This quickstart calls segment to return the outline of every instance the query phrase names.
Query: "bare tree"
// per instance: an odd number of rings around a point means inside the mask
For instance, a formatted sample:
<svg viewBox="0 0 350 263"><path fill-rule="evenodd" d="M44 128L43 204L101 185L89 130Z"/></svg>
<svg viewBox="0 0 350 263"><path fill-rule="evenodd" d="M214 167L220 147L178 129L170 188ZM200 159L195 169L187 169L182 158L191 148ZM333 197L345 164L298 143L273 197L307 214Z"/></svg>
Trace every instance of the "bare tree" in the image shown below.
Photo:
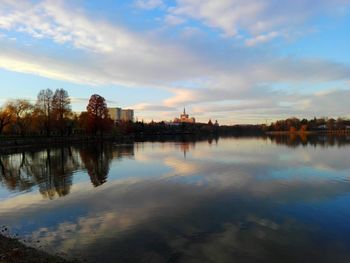
<svg viewBox="0 0 350 263"><path fill-rule="evenodd" d="M37 101L36 106L37 108L43 116L44 118L44 127L48 136L51 134L52 126L51 120L52 116L53 93L53 92L50 88L45 90L41 90L38 95L37 97Z"/></svg>
<svg viewBox="0 0 350 263"><path fill-rule="evenodd" d="M56 89L56 90L53 96L52 105L53 120L55 121L55 126L60 132L62 136L67 126L67 120L68 118L71 114L71 110L70 99L67 91L63 89Z"/></svg>

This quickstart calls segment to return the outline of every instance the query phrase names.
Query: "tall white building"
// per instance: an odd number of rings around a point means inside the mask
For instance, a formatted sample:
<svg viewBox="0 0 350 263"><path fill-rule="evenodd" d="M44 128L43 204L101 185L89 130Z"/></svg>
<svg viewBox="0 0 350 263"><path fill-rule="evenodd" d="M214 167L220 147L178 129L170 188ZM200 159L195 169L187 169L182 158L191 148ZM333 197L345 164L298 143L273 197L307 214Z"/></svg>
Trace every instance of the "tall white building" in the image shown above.
<svg viewBox="0 0 350 263"><path fill-rule="evenodd" d="M124 121L132 121L133 123L134 119L134 110L130 109L122 109L121 114L121 120Z"/></svg>
<svg viewBox="0 0 350 263"><path fill-rule="evenodd" d="M114 108L108 108L109 115L111 119L115 122L122 121L134 121L134 110L130 109Z"/></svg>
<svg viewBox="0 0 350 263"><path fill-rule="evenodd" d="M121 116L122 110L121 108L108 108L108 112L111 119L115 122L121 120Z"/></svg>

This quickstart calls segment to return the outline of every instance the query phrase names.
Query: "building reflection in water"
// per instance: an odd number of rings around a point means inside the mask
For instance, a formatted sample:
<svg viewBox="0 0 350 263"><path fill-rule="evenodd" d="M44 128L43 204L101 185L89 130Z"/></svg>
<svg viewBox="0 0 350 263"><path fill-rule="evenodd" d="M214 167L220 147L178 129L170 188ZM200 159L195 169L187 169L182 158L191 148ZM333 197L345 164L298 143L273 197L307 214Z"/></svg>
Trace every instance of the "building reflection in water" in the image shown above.
<svg viewBox="0 0 350 263"><path fill-rule="evenodd" d="M181 142L179 146L181 151L183 152L184 158L185 159L186 159L187 153L190 149L190 147L194 147L193 148L195 147L195 142L190 143L188 142Z"/></svg>
<svg viewBox="0 0 350 263"><path fill-rule="evenodd" d="M211 136L207 136L203 138L195 138L195 139L187 137L182 138L177 141L176 140L175 147L178 148L182 153L183 151L183 156L185 160L187 157L187 155L190 151L195 149L196 142L203 142L207 141L209 145L212 145L214 141L216 146L217 145L219 140L219 137L217 136L213 137Z"/></svg>

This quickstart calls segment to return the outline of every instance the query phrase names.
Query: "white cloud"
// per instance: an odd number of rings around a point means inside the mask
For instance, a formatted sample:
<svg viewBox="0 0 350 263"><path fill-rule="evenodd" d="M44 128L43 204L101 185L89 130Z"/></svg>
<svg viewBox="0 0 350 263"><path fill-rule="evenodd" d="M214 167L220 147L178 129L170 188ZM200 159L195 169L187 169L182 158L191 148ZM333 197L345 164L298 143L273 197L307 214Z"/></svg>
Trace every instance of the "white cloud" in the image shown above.
<svg viewBox="0 0 350 263"><path fill-rule="evenodd" d="M128 108L130 108L134 109L138 111L153 111L151 112L158 111L175 111L178 109L175 107L171 107L163 105L156 105L148 103L138 103L140 104L133 105Z"/></svg>
<svg viewBox="0 0 350 263"><path fill-rule="evenodd" d="M28 54L11 50L5 49L7 50L2 49L0 52L0 67L13 71L18 72L32 74L54 79L57 79L75 83L84 83L97 84L96 80L90 75L82 74L78 74L78 72L83 73L85 72L80 68L76 69L75 70L73 65L68 65L68 63L46 58L38 57L32 54ZM48 68L47 65L52 65Z"/></svg>
<svg viewBox="0 0 350 263"><path fill-rule="evenodd" d="M252 64L245 66L243 61L240 68L235 68L230 71L214 72L206 81L202 81L201 88L192 89L188 88L174 88L172 91L174 96L165 101L165 105L170 106L178 106L186 104L198 103L212 101L237 100L246 100L272 98L275 94L278 95L277 91L271 92L270 85L281 83L294 85L300 83L312 85L337 80L345 80L350 78L350 67L342 64L316 59L295 59L286 57L278 59L274 58L266 58L265 62L251 61ZM295 89L294 93L298 93L300 90Z"/></svg>
<svg viewBox="0 0 350 263"><path fill-rule="evenodd" d="M202 84L202 88L174 88L172 91L174 95L164 101L165 105L172 107L179 107L191 105L196 117L203 115L198 119L204 121L209 118L218 118L223 123L232 123L232 119L242 123L250 123L263 122L266 118L277 119L293 116L303 117L324 116L348 116L346 97L345 91L339 91L346 81L338 83L338 88L321 97L315 94L318 85L338 80L345 80L350 78L350 68L345 65L319 60L298 60L289 58L268 60L264 63L254 62L254 66L250 65L246 68L236 69L231 73L227 72L214 75ZM291 87L284 90L283 88L271 90L271 85L283 84Z"/></svg>
<svg viewBox="0 0 350 263"><path fill-rule="evenodd" d="M170 12L176 15L181 15L186 16L203 21L206 24L212 27L219 28L223 30L227 36L233 36L237 34L238 30L237 24L241 22L242 20L249 19L249 17L255 17L263 10L264 6L262 2L254 1L232 1L226 0L218 1L184 0L178 0L175 8L170 9Z"/></svg>
<svg viewBox="0 0 350 263"><path fill-rule="evenodd" d="M279 33L274 31L266 34L262 34L246 40L245 42L247 46L255 46L255 45L267 42L279 36Z"/></svg>
<svg viewBox="0 0 350 263"><path fill-rule="evenodd" d="M271 93L255 100L251 100L247 99L243 100L228 100L219 103L215 101L195 104L192 109L195 115L199 115L210 112L212 116L226 116L228 119L232 119L237 123L253 123L258 120L259 123L263 122L267 119L270 121L294 116L300 118L305 118L322 117L326 116L335 118L340 117L349 117L347 97L350 95L350 89L334 89L332 90L328 90L319 94L315 93L301 94L289 94L282 92L275 94ZM225 121L225 117L221 118Z"/></svg>
<svg viewBox="0 0 350 263"><path fill-rule="evenodd" d="M3 29L24 32L35 38L52 40L60 45L65 44L65 48L73 47L84 52L84 63L65 57L67 68L60 65L61 59L54 63L55 57L51 54L44 54L46 58L40 55L37 59L33 59L38 51L28 50L22 50L20 55L14 55L18 51L2 51L2 68L36 74L47 77L85 83L110 83L130 86L143 85L163 86L172 81L191 78L208 70L206 66L200 66L200 59L195 57L185 48L169 43L165 43L144 35L137 35L122 27L104 22L92 20L78 10L70 9L60 2L45 1L24 9L14 8L7 12L0 12L0 23ZM9 46L8 50L16 49L17 47ZM47 62L51 62L49 68ZM8 63L9 59L13 62Z"/></svg>
<svg viewBox="0 0 350 263"><path fill-rule="evenodd" d="M247 31L254 39L258 36L268 35L272 32L284 29L290 29L303 23L309 19L321 14L336 12L342 7L350 5L348 0L337 0L333 1L323 0L317 1L317 5L314 0L301 0L289 1L288 3L278 0L268 0L266 1L256 0L178 0L176 6L169 9L169 13L180 16L187 17L201 21L207 26L220 29L226 36L236 36L241 31Z"/></svg>

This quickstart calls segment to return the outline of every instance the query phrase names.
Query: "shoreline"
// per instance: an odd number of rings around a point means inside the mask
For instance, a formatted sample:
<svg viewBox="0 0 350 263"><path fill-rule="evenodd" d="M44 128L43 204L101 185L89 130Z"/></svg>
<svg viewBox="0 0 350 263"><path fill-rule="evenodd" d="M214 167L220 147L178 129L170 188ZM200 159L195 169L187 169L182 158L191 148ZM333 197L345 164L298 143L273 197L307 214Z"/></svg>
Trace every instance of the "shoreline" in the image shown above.
<svg viewBox="0 0 350 263"><path fill-rule="evenodd" d="M264 133L267 135L350 135L350 130L323 130L319 131L268 131Z"/></svg>
<svg viewBox="0 0 350 263"><path fill-rule="evenodd" d="M107 142L126 143L134 141L134 136L130 135L124 136L102 136L104 137L96 136L71 136L49 137L44 136L18 137L0 137L0 153L6 153L12 150L14 152L18 149L40 148L49 146L70 145L83 144L87 143L100 142Z"/></svg>
<svg viewBox="0 0 350 263"><path fill-rule="evenodd" d="M35 248L31 247L25 245L17 239L4 236L0 234L0 262L3 263L78 263L78 260L68 260L61 257L57 255L51 255L45 252Z"/></svg>
<svg viewBox="0 0 350 263"><path fill-rule="evenodd" d="M312 135L339 136L345 136L350 135L350 130L341 130L339 131L269 131L257 134L253 134L249 133L245 134L229 134L225 133L211 134L186 133L166 134L141 134L119 135L91 136L83 136L79 135L69 136L51 136L53 137L39 136L22 137L16 136L0 136L0 154L11 152L15 152L18 150L56 146L67 145L77 145L95 143L111 142L114 143L129 143L151 141L195 140L213 139L223 137L257 137L287 135L292 135L305 136Z"/></svg>

